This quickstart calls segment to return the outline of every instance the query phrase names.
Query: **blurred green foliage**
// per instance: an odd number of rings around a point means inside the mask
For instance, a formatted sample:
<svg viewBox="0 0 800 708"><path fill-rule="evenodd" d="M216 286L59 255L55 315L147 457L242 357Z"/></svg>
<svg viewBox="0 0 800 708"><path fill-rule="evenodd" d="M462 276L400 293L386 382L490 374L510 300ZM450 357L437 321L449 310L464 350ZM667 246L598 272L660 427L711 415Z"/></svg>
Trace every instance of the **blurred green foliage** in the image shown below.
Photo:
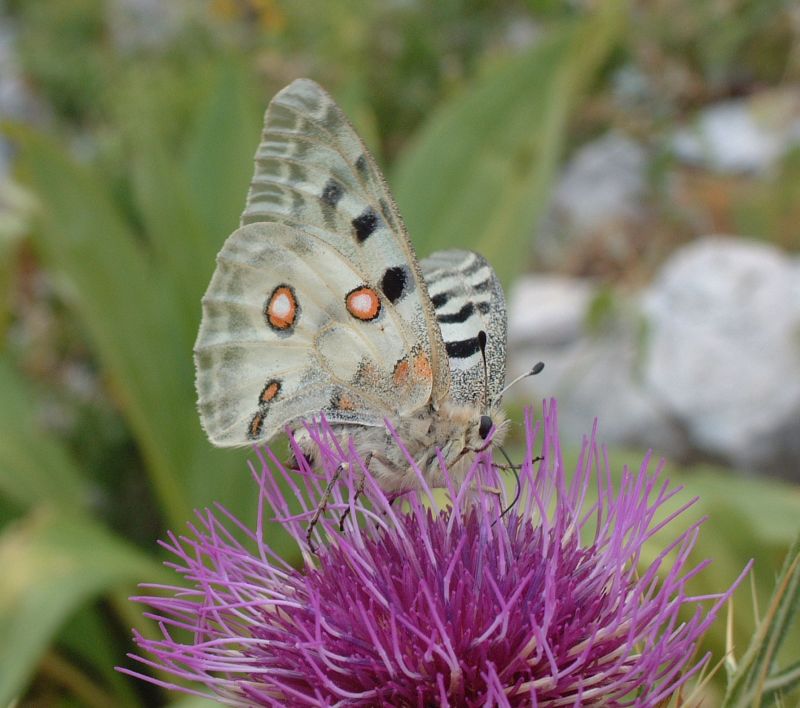
<svg viewBox="0 0 800 708"><path fill-rule="evenodd" d="M155 540L169 528L181 530L194 509L219 501L246 521L256 513L246 452L213 450L201 432L195 409L191 350L200 314L199 302L223 239L235 228L243 205L264 106L275 91L296 77L308 74L330 88L386 168L420 253L442 246L476 247L489 257L507 283L528 264L528 243L567 145L615 121L644 129L715 96L734 95L744 83L772 84L799 76L787 1L736 0L725 5L738 21L721 21L719 3L663 0L633 9L621 2L604 2L592 11L555 0L325 3L246 0L176 3L157 21L125 19L124 3L107 0L8 0L0 9L14 25L19 64L39 109L37 120L6 122L3 133L13 143L16 184L0 192L0 228L0 335L0 564L0 705L20 697L21 705L152 706L174 699L112 671L130 648L130 627L149 628L126 599L136 581L164 579ZM710 516L697 553L717 559L697 592L716 592L732 582L749 557L755 557L758 594L765 599L800 517L799 492L774 482L733 481L721 471L676 472ZM779 176L735 212L742 228L769 235L792 233L800 180L797 154L789 154ZM621 115L606 101L615 68L633 61L652 82L656 99ZM745 644L754 628L753 614L739 591L735 612L738 641ZM707 641L720 657L725 643L718 626ZM278 535L274 546L294 561L296 552Z"/></svg>

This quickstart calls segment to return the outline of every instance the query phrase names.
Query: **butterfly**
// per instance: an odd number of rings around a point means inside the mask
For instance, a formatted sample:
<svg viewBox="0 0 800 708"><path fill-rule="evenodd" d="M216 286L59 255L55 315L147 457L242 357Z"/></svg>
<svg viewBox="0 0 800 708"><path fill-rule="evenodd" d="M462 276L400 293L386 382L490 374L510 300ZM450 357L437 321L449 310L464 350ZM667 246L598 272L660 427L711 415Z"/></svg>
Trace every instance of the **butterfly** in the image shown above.
<svg viewBox="0 0 800 708"><path fill-rule="evenodd" d="M316 82L300 78L279 92L267 107L262 138L255 156L255 169L239 229L230 234L217 257L216 269L202 302L203 312L195 352L199 414L208 438L217 446L237 446L267 440L290 426L306 458L313 463L317 452L301 421L322 413L343 442L349 439L385 491L403 491L418 484L416 475L387 430L387 419L432 487L444 484L437 452L441 452L452 480L462 478L478 452L501 439L507 420L499 407L505 376L506 344L506 306L501 284L487 260L467 250L442 250L418 262L401 217L379 168L338 105Z"/></svg>

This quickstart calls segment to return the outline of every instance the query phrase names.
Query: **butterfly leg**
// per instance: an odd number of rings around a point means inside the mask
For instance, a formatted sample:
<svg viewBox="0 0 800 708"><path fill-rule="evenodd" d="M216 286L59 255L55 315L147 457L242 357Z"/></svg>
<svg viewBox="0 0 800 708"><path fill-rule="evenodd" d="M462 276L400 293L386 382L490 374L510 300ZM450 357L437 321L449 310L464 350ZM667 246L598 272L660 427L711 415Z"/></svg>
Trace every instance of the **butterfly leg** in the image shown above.
<svg viewBox="0 0 800 708"><path fill-rule="evenodd" d="M365 475L362 474L356 487L353 499L353 504L364 491L365 483L366 480ZM351 511L351 507L349 504L342 514L339 519L339 531L343 533L345 522ZM364 460L364 468L369 471L369 466L374 454L373 452L368 452Z"/></svg>
<svg viewBox="0 0 800 708"><path fill-rule="evenodd" d="M314 529L323 513L326 511L334 487L343 472L349 468L349 463L343 462L338 465L326 487L313 515L310 520L306 535L306 541L308 546L312 553L317 554L317 549L312 537Z"/></svg>
<svg viewBox="0 0 800 708"><path fill-rule="evenodd" d="M498 470L507 472L510 471L516 473L520 471L523 467L524 463L513 464L507 456L508 464L504 464L492 463L493 467ZM530 462L532 464L545 460L542 456L536 456L531 459Z"/></svg>
<svg viewBox="0 0 800 708"><path fill-rule="evenodd" d="M396 492L386 496L388 500L391 507L395 502L411 492L412 490L409 489Z"/></svg>
<svg viewBox="0 0 800 708"><path fill-rule="evenodd" d="M488 486L489 485L471 483L469 489L470 492L475 493L486 493L494 495L499 498L502 494L502 490L498 487Z"/></svg>
<svg viewBox="0 0 800 708"><path fill-rule="evenodd" d="M514 498L501 513L499 518L495 520L492 524L493 525L510 511L518 501L521 494L521 487L518 473L522 468L522 464L514 465L503 449L503 454L505 455L509 465L498 465L493 463L495 468L507 471L509 470L513 472L516 483L516 492ZM542 456L537 456L531 459L531 464L545 460Z"/></svg>

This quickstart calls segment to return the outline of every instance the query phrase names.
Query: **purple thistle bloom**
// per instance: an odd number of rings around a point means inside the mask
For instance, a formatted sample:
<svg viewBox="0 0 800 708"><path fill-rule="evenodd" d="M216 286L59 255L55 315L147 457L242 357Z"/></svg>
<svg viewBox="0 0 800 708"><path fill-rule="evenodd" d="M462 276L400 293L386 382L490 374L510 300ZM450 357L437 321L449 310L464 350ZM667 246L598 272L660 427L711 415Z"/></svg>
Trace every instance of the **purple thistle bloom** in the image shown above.
<svg viewBox="0 0 800 708"><path fill-rule="evenodd" d="M260 454L260 507L256 529L251 531L224 510L203 512L187 537L170 536L164 546L179 559L173 565L191 587L146 586L168 594L134 598L153 609L147 615L160 623L162 638L134 637L145 657L132 658L182 679L202 683L219 702L238 706L261 705L555 706L566 705L653 706L669 697L708 662L708 656L693 661L696 644L734 588L715 596L689 597L685 584L709 563L688 567L687 558L696 541L701 520L684 529L647 567L640 567L643 545L695 502L666 515L663 507L679 490L648 471L649 457L637 472L625 470L616 490L594 435L584 441L578 467L568 484L559 445L555 402L551 402L539 424L526 415L527 456L520 472L520 499L503 515L508 501L488 452L480 455L460 489L449 489L452 505L441 509L430 499L418 469L422 492L411 491L393 506L351 450L341 450L324 422L308 428L320 444L324 480L301 463L301 485L266 448L265 455L303 505L303 513L293 515L266 458ZM304 566L298 570L287 564L266 544L263 522L266 505L303 550ZM308 522L341 462L349 463L314 531L319 548L314 556L305 544ZM199 695L210 694L123 669L152 683ZM250 549L228 530L232 525L249 538ZM591 483L597 487L597 502L584 501ZM538 436L541 461L532 461Z"/></svg>

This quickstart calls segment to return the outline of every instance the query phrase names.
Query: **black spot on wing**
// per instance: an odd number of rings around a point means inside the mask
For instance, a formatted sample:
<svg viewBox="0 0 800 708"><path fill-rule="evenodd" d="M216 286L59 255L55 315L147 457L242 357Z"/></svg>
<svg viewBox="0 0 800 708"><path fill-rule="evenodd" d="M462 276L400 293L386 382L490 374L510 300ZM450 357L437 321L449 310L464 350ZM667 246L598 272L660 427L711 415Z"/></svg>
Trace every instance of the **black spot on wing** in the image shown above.
<svg viewBox="0 0 800 708"><path fill-rule="evenodd" d="M447 314L437 315L437 321L441 323L463 323L475 312L475 307L472 302L467 302L458 312Z"/></svg>
<svg viewBox="0 0 800 708"><path fill-rule="evenodd" d="M409 281L409 275L405 266L396 266L387 269L384 273L381 282L381 287L384 293L390 302L394 303L404 295L407 289Z"/></svg>
<svg viewBox="0 0 800 708"><path fill-rule="evenodd" d="M446 342L445 346L447 354L450 358L467 358L480 351L481 348L479 339L476 337L463 340Z"/></svg>
<svg viewBox="0 0 800 708"><path fill-rule="evenodd" d="M433 296L431 301L435 309L438 309L446 305L449 300L449 295L445 292Z"/></svg>
<svg viewBox="0 0 800 708"><path fill-rule="evenodd" d="M366 179L368 176L368 165L366 157L363 153L356 159L355 166L357 171L361 177Z"/></svg>
<svg viewBox="0 0 800 708"><path fill-rule="evenodd" d="M343 195L343 189L335 180L331 178L327 182L322 192L321 197L322 201L330 207L335 208Z"/></svg>
<svg viewBox="0 0 800 708"><path fill-rule="evenodd" d="M357 240L361 243L371 236L378 227L379 223L379 217L370 206L357 217L351 221Z"/></svg>

